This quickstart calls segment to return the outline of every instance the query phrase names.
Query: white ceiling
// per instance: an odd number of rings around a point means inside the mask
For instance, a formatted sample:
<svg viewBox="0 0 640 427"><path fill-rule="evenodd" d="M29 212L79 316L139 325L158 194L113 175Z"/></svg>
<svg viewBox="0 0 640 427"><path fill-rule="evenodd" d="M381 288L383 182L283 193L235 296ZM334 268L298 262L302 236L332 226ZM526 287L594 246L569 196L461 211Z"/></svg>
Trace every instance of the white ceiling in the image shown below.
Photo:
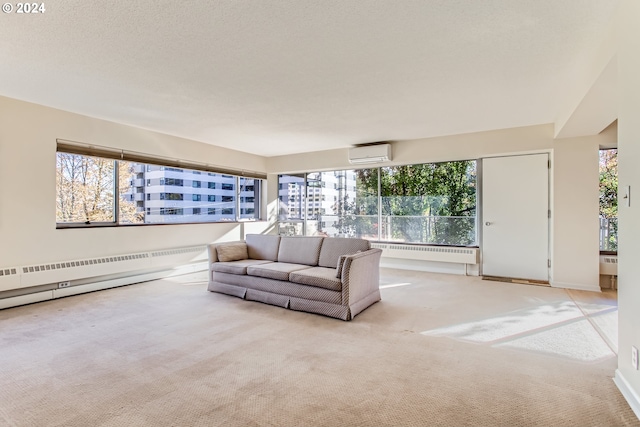
<svg viewBox="0 0 640 427"><path fill-rule="evenodd" d="M229 0L210 1L102 0L45 1L46 13L37 15L1 14L0 19L0 94L91 116L244 151L269 156L335 148L373 141L410 139L555 122L573 74L586 63L588 54L602 37L618 1L612 0Z"/></svg>

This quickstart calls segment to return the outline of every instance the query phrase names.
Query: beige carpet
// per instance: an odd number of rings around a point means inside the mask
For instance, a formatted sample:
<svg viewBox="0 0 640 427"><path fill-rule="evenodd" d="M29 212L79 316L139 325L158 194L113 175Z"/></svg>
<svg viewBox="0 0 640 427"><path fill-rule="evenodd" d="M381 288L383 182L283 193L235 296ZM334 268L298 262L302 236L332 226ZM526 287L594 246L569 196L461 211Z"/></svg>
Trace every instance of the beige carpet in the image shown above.
<svg viewBox="0 0 640 427"><path fill-rule="evenodd" d="M0 426L476 426L640 426L639 422L611 380L615 369L615 293L570 292L542 287L483 281L478 278L383 270L382 301L349 322L281 309L206 291L203 274L146 283L0 311Z"/></svg>

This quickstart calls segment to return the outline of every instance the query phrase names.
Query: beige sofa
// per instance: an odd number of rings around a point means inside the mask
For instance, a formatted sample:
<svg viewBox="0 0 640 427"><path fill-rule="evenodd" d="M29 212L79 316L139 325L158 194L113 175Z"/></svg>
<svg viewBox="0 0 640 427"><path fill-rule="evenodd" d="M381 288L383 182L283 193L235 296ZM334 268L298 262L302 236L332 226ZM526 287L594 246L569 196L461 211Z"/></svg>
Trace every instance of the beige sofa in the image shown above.
<svg viewBox="0 0 640 427"><path fill-rule="evenodd" d="M320 237L288 237L273 235L249 234L245 241L209 244L209 261L210 265L208 290L296 310L320 314L345 320L350 320L366 308L380 300L379 277L380 249L371 249L370 242L363 239Z"/></svg>

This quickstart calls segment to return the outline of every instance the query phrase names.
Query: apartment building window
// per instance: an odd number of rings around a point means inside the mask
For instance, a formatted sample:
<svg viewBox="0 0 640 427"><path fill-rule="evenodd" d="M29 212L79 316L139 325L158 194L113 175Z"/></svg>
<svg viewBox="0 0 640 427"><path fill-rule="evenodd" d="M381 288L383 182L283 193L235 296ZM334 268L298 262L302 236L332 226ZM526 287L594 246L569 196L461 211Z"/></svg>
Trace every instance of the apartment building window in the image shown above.
<svg viewBox="0 0 640 427"><path fill-rule="evenodd" d="M255 220L260 218L261 178L250 178L199 170L143 163L130 161L118 151L100 148L90 145L79 147L58 141L58 150L56 158L56 220L58 228L83 227L130 224L150 224ZM171 187L182 187L186 185L201 189L198 194L186 194L174 191L166 191ZM193 174L207 174L206 186L201 180L191 180ZM241 207L236 194L236 188L240 189L244 198Z"/></svg>
<svg viewBox="0 0 640 427"><path fill-rule="evenodd" d="M183 194L179 193L160 193L160 200L165 200L182 201L183 199Z"/></svg>
<svg viewBox="0 0 640 427"><path fill-rule="evenodd" d="M160 215L183 215L183 209L181 208L160 208Z"/></svg>
<svg viewBox="0 0 640 427"><path fill-rule="evenodd" d="M164 178L160 181L161 185L172 186L183 186L184 182L183 179L171 178Z"/></svg>

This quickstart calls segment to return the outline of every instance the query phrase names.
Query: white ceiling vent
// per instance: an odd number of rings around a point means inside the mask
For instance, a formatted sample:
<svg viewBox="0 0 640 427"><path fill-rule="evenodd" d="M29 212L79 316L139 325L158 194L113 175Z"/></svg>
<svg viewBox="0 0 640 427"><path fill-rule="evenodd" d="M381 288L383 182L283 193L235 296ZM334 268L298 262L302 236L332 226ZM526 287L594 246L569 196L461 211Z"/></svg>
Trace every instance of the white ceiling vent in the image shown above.
<svg viewBox="0 0 640 427"><path fill-rule="evenodd" d="M349 162L352 164L360 164L379 163L392 160L391 149L391 144L375 144L373 145L366 145L354 147L349 149Z"/></svg>

